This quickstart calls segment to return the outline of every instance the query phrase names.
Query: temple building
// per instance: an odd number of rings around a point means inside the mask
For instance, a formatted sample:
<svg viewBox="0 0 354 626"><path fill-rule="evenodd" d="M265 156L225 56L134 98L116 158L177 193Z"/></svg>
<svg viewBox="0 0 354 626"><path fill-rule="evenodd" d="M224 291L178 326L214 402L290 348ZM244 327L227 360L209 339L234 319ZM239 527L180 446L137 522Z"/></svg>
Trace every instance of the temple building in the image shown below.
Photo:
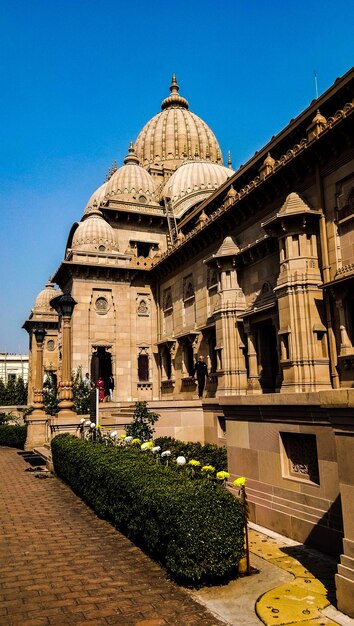
<svg viewBox="0 0 354 626"><path fill-rule="evenodd" d="M137 400L145 400L161 414L159 433L227 445L231 475L246 475L252 520L262 525L342 557L337 576L337 599L342 610L354 616L354 559L354 280L354 193L353 100L354 70L350 70L235 172L230 159L225 167L218 141L206 123L190 111L188 101L180 95L175 75L160 112L144 126L120 167L112 166L104 183L91 195L79 221L72 224L63 261L39 296L25 326L33 344L33 330L40 321L48 329L44 347L44 366L61 377L61 333L57 313L49 306L57 285L62 292L70 292L77 303L72 318L73 367L90 372L92 380L114 374L116 410ZM209 372L203 399L198 399L194 368L198 355L204 356ZM35 379L35 351L30 352L30 381Z"/></svg>

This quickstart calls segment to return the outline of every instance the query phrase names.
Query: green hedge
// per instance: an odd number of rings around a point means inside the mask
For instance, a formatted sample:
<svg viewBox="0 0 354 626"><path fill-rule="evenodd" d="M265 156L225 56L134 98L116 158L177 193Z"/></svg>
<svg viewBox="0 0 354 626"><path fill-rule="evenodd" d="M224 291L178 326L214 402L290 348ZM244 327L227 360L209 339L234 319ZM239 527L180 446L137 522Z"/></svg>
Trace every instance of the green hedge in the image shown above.
<svg viewBox="0 0 354 626"><path fill-rule="evenodd" d="M24 445L26 440L27 427L18 425L5 424L0 426L0 445L3 446L16 447L14 448L24 449Z"/></svg>
<svg viewBox="0 0 354 626"><path fill-rule="evenodd" d="M186 585L196 585L217 583L236 575L239 560L243 551L243 518L240 504L225 488L205 478L193 481L184 470L178 472L155 462L153 455L128 447L109 447L81 440L69 435L59 435L51 442L55 472L62 478L102 517L110 521L150 555L161 563L175 579Z"/></svg>
<svg viewBox="0 0 354 626"><path fill-rule="evenodd" d="M227 451L225 447L219 447L213 444L205 444L203 445L198 442L185 442L169 437L160 437L154 440L155 445L161 446L161 450L171 450L171 458L174 459L181 455L185 456L187 460L195 459L200 461L202 465L211 465L215 467L217 471L227 470Z"/></svg>

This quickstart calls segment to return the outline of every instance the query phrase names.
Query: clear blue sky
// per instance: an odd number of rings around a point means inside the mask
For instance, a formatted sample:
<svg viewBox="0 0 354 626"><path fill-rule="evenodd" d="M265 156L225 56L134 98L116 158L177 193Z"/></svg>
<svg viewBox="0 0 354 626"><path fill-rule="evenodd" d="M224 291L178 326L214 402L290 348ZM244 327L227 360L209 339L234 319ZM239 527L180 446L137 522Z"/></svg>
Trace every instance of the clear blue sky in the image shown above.
<svg viewBox="0 0 354 626"><path fill-rule="evenodd" d="M104 180L105 174L114 159L121 165L130 140L134 140L145 123L160 110L161 100L167 95L172 72L176 72L182 95L189 100L190 108L210 125L220 142L225 158L228 148L232 151L234 168L243 163L315 98L314 69L318 75L319 93L324 91L353 65L354 39L354 4L343 0L181 0L177 2L152 0L0 0L0 120L0 200L1 222L0 257L1 278L0 303L0 351L27 352L27 333L20 328L32 308L35 297L62 260L67 236L72 223L80 218L88 197Z"/></svg>

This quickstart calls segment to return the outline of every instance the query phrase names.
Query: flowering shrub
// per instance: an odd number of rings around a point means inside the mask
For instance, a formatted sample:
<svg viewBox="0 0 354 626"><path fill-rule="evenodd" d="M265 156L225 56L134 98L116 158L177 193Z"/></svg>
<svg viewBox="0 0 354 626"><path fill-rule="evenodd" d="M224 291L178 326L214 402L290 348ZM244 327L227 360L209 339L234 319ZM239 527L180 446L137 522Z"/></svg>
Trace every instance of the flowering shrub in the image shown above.
<svg viewBox="0 0 354 626"><path fill-rule="evenodd" d="M184 456L187 461L194 459L198 459L202 465L210 465L216 468L217 471L224 470L227 466L227 453L226 448L217 446L213 444L205 444L203 445L198 442L185 442L169 437L160 437L155 440L155 445L159 445L162 450L170 449L171 453L171 459L175 459L179 456Z"/></svg>
<svg viewBox="0 0 354 626"><path fill-rule="evenodd" d="M239 477L233 481L233 485L239 489L245 486L246 482L246 478L244 477Z"/></svg>
<svg viewBox="0 0 354 626"><path fill-rule="evenodd" d="M215 467L211 465L206 465L201 468L201 472L206 475L209 476L215 473Z"/></svg>
<svg viewBox="0 0 354 626"><path fill-rule="evenodd" d="M143 442L145 443L141 444L141 450L143 451L147 451L152 450L154 446L153 441L149 441L147 442Z"/></svg>
<svg viewBox="0 0 354 626"><path fill-rule="evenodd" d="M199 467L201 465L200 461L193 459L192 459L188 462L188 466L189 465L193 467Z"/></svg>
<svg viewBox="0 0 354 626"><path fill-rule="evenodd" d="M230 478L230 474L228 472L224 471L219 471L218 473L217 471L216 477L219 481L223 481L224 482L228 479Z"/></svg>
<svg viewBox="0 0 354 626"><path fill-rule="evenodd" d="M135 405L133 420L126 428L126 434L135 438L138 438L144 441L152 439L153 435L155 431L154 426L155 422L160 418L159 414L153 412L148 409L147 402L136 402Z"/></svg>
<svg viewBox="0 0 354 626"><path fill-rule="evenodd" d="M110 521L150 555L161 563L176 580L190 586L218 583L236 575L238 563L243 551L243 516L240 504L230 493L216 482L207 480L193 480L187 472L173 469L155 461L155 455L143 453L132 446L103 446L65 434L56 436L51 443L55 471L62 478L102 517Z"/></svg>

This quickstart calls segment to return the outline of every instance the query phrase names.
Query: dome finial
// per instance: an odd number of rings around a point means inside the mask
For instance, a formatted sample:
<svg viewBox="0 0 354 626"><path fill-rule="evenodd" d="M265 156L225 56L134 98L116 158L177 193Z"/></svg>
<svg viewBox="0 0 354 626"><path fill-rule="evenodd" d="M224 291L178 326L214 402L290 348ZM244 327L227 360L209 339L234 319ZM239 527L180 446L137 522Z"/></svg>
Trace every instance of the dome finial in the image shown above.
<svg viewBox="0 0 354 626"><path fill-rule="evenodd" d="M176 76L175 72L172 76L172 78L170 88L171 93L178 93L179 89L179 86L177 82Z"/></svg>
<svg viewBox="0 0 354 626"><path fill-rule="evenodd" d="M161 105L161 109L163 110L167 108L174 107L179 107L187 109L189 108L189 104L187 100L179 95L179 86L177 82L176 75L173 73L170 88L170 95L164 99Z"/></svg>
<svg viewBox="0 0 354 626"><path fill-rule="evenodd" d="M231 151L229 149L228 154L228 168L232 169Z"/></svg>
<svg viewBox="0 0 354 626"><path fill-rule="evenodd" d="M139 160L137 156L136 155L133 142L131 140L130 142L128 154L125 158L124 160L124 164L130 164L139 165Z"/></svg>

